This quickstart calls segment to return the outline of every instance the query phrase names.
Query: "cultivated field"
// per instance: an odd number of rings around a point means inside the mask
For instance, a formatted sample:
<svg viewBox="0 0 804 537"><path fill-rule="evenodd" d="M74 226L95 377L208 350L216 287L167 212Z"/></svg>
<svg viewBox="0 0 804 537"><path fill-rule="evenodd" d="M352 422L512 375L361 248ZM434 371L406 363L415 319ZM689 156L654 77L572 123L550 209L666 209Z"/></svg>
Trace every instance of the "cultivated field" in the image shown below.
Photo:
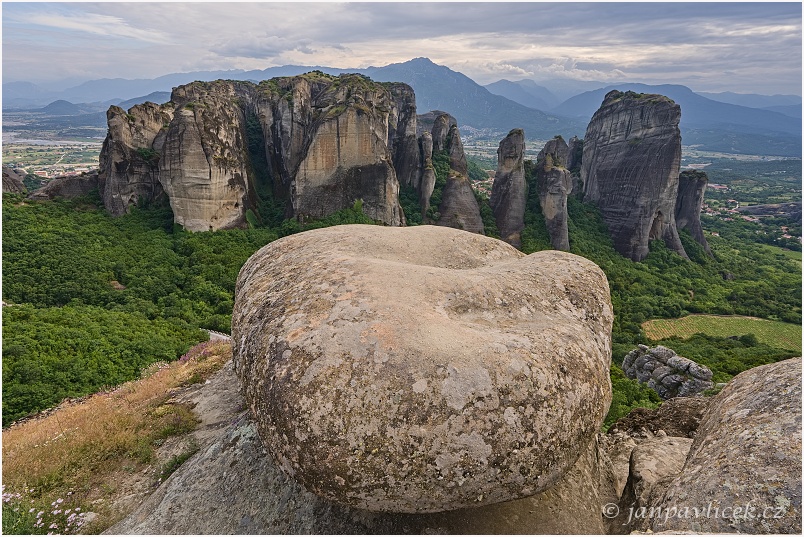
<svg viewBox="0 0 804 537"><path fill-rule="evenodd" d="M736 316L690 315L676 319L659 319L647 321L641 325L648 338L655 341L674 336L687 338L697 333L703 333L707 335L724 337L754 334L759 342L767 344L774 347L802 351L802 327L798 325L749 317Z"/></svg>

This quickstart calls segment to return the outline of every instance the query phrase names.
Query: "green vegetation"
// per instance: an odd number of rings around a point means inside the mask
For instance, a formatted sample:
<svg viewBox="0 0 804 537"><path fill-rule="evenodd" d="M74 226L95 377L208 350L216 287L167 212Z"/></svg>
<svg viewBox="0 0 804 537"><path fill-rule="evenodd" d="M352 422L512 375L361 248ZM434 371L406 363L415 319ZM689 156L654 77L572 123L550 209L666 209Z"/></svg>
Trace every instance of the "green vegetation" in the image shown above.
<svg viewBox="0 0 804 537"><path fill-rule="evenodd" d="M802 349L802 326L798 324L785 323L749 317L732 316L690 315L676 319L659 319L647 321L641 325L647 337L656 341L675 337L685 339L699 333L714 336L733 338L740 336L752 335L760 343L780 348L792 350L800 353Z"/></svg>

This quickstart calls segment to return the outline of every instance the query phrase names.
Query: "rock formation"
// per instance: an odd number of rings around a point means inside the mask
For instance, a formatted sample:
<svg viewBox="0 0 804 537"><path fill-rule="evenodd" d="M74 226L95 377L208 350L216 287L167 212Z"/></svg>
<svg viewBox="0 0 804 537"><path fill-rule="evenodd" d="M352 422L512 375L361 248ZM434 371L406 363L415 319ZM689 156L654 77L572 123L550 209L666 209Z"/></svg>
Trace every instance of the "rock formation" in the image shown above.
<svg viewBox="0 0 804 537"><path fill-rule="evenodd" d="M536 166L536 179L539 195L540 204L553 249L569 251L567 197L572 189L572 181L570 172L566 167L569 155L568 145L559 135L548 142L538 155Z"/></svg>
<svg viewBox="0 0 804 537"><path fill-rule="evenodd" d="M802 407L801 386L802 378L801 357L750 369L738 375L713 399L709 411L702 421L680 475L672 481L661 499L653 505L665 509L688 509L689 516L656 517L652 521L652 532L663 531L705 533L790 533L797 534L802 532L802 462L801 441ZM698 508L698 516L693 516L693 508Z"/></svg>
<svg viewBox="0 0 804 537"><path fill-rule="evenodd" d="M418 191L422 215L426 215L430 205L430 199L434 190L436 178L432 160L433 152L433 143L432 134L428 132L423 132L419 139L422 176L419 182Z"/></svg>
<svg viewBox="0 0 804 537"><path fill-rule="evenodd" d="M133 107L127 112L116 106L111 106L107 112L108 133L102 147L99 164L101 181L105 185L101 194L106 209L114 216L126 214L132 205L137 205L142 201L155 201L164 193L159 176L159 165L168 126L172 120L174 111L171 103L162 106L147 102Z"/></svg>
<svg viewBox="0 0 804 537"><path fill-rule="evenodd" d="M623 360L622 368L628 378L636 379L656 391L662 399L670 399L674 397L687 397L696 395L715 386L711 381L712 371L708 368L686 358L677 355L673 350L663 346L658 346L651 348L640 344L637 348L628 353Z"/></svg>
<svg viewBox="0 0 804 537"><path fill-rule="evenodd" d="M555 485L577 461L597 433L610 403L609 361L612 314L605 275L590 261L564 252L546 251L526 256L500 241L436 226L397 228L351 225L322 229L286 237L264 247L244 265L238 278L232 324L236 370L262 438L280 468L312 492L339 504L375 511L430 512L480 506L534 495Z"/></svg>
<svg viewBox="0 0 804 537"><path fill-rule="evenodd" d="M496 224L502 239L518 248L521 246L520 234L524 227L524 216L527 197L527 188L525 180L524 163L525 140L523 129L514 129L500 142L497 152L498 162L489 202L495 218Z"/></svg>
<svg viewBox="0 0 804 537"><path fill-rule="evenodd" d="M434 120L432 129L433 147L435 151L447 150L447 140L451 127L457 126L457 122L453 122L453 117L446 113L443 113L436 116Z"/></svg>
<svg viewBox="0 0 804 537"><path fill-rule="evenodd" d="M419 178L419 157L417 148L415 102L412 90L404 84L377 84L360 75L327 76L317 71L304 75L274 79L256 84L230 81L196 82L174 89L170 102L160 106L148 102L126 112L113 106L109 112L109 131L101 156L105 205L114 214L122 214L139 199L153 199L164 189L174 211L176 222L193 231L244 226L247 210L257 212L263 191L272 192L273 199L287 200L286 215L298 218L320 218L362 199L365 214L392 226L404 222L398 202L397 165L408 185ZM258 177L256 170L267 170Z"/></svg>
<svg viewBox="0 0 804 537"><path fill-rule="evenodd" d="M673 250L686 257L676 229L675 212L681 151L681 139L678 125L681 113L680 107L665 96L612 90L607 94L601 107L594 115L587 129L584 141L581 174L585 200L598 206L613 238L615 249L624 256L638 262L647 257L649 240L661 239Z"/></svg>
<svg viewBox="0 0 804 537"><path fill-rule="evenodd" d="M2 193L12 193L23 194L27 192L27 190L23 183L24 175L17 172L17 170L4 166L2 168Z"/></svg>
<svg viewBox="0 0 804 537"><path fill-rule="evenodd" d="M70 199L82 196L86 196L100 189L99 175L97 171L74 176L66 176L53 178L44 186L30 193L27 197L34 200L51 200L59 198Z"/></svg>
<svg viewBox="0 0 804 537"><path fill-rule="evenodd" d="M675 209L675 219L678 230L688 229L693 238L702 245L707 254L712 255L701 226L700 215L703 204L708 178L705 172L696 170L687 170L680 173L679 179L678 194Z"/></svg>
<svg viewBox="0 0 804 537"><path fill-rule="evenodd" d="M476 508L429 514L377 513L340 506L328 502L307 491L281 471L262 445L253 422L246 412L241 412L244 402L237 390L237 380L230 364L213 376L191 401L203 419L210 412L221 427L208 429L212 437L197 440L201 451L180 467L130 515L107 530L106 534L387 534L524 534L536 532L546 534L599 534L603 532L599 507L608 501L599 491L598 481L602 477L601 452L594 440L574 465L557 484L546 491L527 498Z"/></svg>
<svg viewBox="0 0 804 537"><path fill-rule="evenodd" d="M435 224L441 226L445 226L480 234L484 234L484 227L478 203L468 177L468 167L458 127L450 122L450 116L446 114L437 116L432 133L434 151L446 151L449 157L449 173L442 191L441 202L438 207L439 217ZM440 143L444 129L449 124L448 133ZM423 180L425 187L429 185L429 178Z"/></svg>

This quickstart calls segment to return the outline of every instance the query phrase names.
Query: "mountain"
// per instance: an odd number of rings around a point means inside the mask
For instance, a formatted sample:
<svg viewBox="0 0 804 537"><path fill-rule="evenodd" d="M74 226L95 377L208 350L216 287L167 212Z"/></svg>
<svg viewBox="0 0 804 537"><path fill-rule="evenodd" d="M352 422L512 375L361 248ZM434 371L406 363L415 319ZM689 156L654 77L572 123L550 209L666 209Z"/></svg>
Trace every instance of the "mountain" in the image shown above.
<svg viewBox="0 0 804 537"><path fill-rule="evenodd" d="M553 109L554 113L588 120L599 107L605 95L612 90L629 91L660 94L670 98L680 105L682 110L681 127L685 145L702 145L709 150L741 153L792 156L801 156L801 121L774 111L764 110L725 103L706 98L681 85L651 85L627 83L606 87L576 95Z"/></svg>
<svg viewBox="0 0 804 537"><path fill-rule="evenodd" d="M483 86L493 94L502 96L525 106L539 110L550 110L560 103L559 99L543 86L539 86L534 82L529 80L517 81L511 81L503 79L493 83Z"/></svg>
<svg viewBox="0 0 804 537"><path fill-rule="evenodd" d="M412 60L383 67L371 67L358 71L379 82L401 81L413 87L416 94L417 109L421 112L438 109L447 111L457 119L462 129L467 126L477 129L487 129L504 135L513 128L523 128L527 137L551 138L557 134L568 136L583 134L586 126L583 122L529 108L499 95L495 95L466 76L444 66L440 66L425 58L417 58Z"/></svg>
<svg viewBox="0 0 804 537"><path fill-rule="evenodd" d="M726 103L755 108L769 108L774 106L795 105L799 105L803 102L801 96L777 94L772 96L756 94L743 94L731 92L710 93L706 92L696 92L700 95L713 100Z"/></svg>
<svg viewBox="0 0 804 537"><path fill-rule="evenodd" d="M782 105L763 107L762 109L780 113L792 117L800 119L802 118L802 104L794 104L792 105Z"/></svg>
<svg viewBox="0 0 804 537"><path fill-rule="evenodd" d="M157 91L144 96L138 97L117 103L111 103L115 104L121 108L127 110L132 106L146 102L152 102L158 104L164 103L170 100L171 93L166 91Z"/></svg>
<svg viewBox="0 0 804 537"><path fill-rule="evenodd" d="M52 115L76 115L86 113L85 108L64 100L56 100L38 111Z"/></svg>

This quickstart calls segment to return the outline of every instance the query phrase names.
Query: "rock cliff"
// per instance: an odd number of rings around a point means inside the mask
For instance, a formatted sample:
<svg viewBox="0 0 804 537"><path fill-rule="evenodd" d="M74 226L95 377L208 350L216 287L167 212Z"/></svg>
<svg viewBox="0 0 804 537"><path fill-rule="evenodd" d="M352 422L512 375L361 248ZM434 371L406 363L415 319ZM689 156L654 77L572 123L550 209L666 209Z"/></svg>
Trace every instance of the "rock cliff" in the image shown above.
<svg viewBox="0 0 804 537"><path fill-rule="evenodd" d="M99 179L99 173L96 171L74 176L68 176L56 177L51 180L44 186L30 193L27 197L34 200L51 200L59 198L71 199L77 197L90 195L94 191L98 191L102 188Z"/></svg>
<svg viewBox="0 0 804 537"><path fill-rule="evenodd" d="M480 506L534 495L558 483L583 454L598 431L610 402L609 362L612 314L605 275L592 262L568 253L548 251L526 256L501 241L441 227L340 226L289 236L269 244L249 259L238 276L232 324L236 370L263 441L280 467L309 490L335 503L371 511L430 512Z"/></svg>
<svg viewBox="0 0 804 537"><path fill-rule="evenodd" d="M103 194L105 204L112 214L122 214L140 199L155 199L163 189L170 201L176 222L193 231L243 226L249 209L259 214L260 205L268 199L285 204L285 217L320 218L362 200L365 214L392 226L404 222L398 202L397 167L406 183L414 185L420 176L414 92L404 84L377 84L360 75L329 76L316 71L304 75L274 79L257 84L230 81L198 82L175 88L169 103L159 106L148 102L126 112L113 106L108 113L109 130L101 155L101 171L106 184Z"/></svg>
<svg viewBox="0 0 804 537"><path fill-rule="evenodd" d="M23 183L24 175L9 167L3 166L2 169L2 193L12 193L23 194L28 192Z"/></svg>
<svg viewBox="0 0 804 537"><path fill-rule="evenodd" d="M524 161L525 141L523 129L514 129L500 142L497 152L498 162L489 202L492 209L501 238L519 249L521 245L520 233L524 228L524 216L527 197L527 188L525 180Z"/></svg>
<svg viewBox="0 0 804 537"><path fill-rule="evenodd" d="M661 239L673 250L686 257L676 229L675 212L681 151L681 138L678 126L681 114L680 107L667 97L651 94L625 93L615 90L608 93L589 124L584 138L581 175L584 191L584 201L592 202L599 207L617 251L632 260L639 261L647 257L649 240Z"/></svg>
<svg viewBox="0 0 804 537"><path fill-rule="evenodd" d="M570 247L569 243L568 224L567 197L572 189L572 180L570 172L566 167L569 156L569 149L564 139L559 136L548 142L538 155L536 166L536 183L538 188L540 204L551 243L553 249L568 251Z"/></svg>
<svg viewBox="0 0 804 537"><path fill-rule="evenodd" d="M702 245L707 254L712 255L701 226L700 215L703 204L708 178L705 172L694 170L682 171L679 178L678 194L675 209L676 224L678 229L688 229L693 238Z"/></svg>

